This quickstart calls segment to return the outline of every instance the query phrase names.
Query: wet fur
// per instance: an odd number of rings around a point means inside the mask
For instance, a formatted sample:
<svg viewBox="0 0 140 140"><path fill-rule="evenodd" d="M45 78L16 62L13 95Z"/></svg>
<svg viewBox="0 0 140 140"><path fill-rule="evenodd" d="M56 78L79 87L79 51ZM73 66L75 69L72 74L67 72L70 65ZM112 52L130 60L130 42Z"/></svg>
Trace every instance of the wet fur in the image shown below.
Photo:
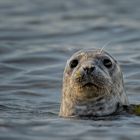
<svg viewBox="0 0 140 140"><path fill-rule="evenodd" d="M103 116L110 115L118 110L118 106L127 105L128 103L127 97L124 90L123 79L122 73L119 65L115 59L107 53L102 50L99 54L97 50L84 50L86 51L81 51L73 55L68 61L64 72L63 83L62 99L61 104L60 111L59 115L64 117L85 116ZM104 68L100 62L96 61L102 59L102 56L108 57L113 61L114 65L111 71L109 72ZM92 64L96 66L96 70L90 75L85 74L83 67L88 65L88 66L92 65ZM71 70L69 66L70 61L75 58L77 58L80 60L79 64L75 69ZM88 86L84 87L86 81L87 82L90 81L94 83L96 85L92 86L88 87Z"/></svg>

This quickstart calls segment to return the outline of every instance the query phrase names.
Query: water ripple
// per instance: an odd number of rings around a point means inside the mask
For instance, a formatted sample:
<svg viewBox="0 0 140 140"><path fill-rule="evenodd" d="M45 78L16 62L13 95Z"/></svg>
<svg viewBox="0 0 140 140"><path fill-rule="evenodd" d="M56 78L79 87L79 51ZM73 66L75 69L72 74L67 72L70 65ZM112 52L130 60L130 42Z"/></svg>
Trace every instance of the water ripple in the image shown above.
<svg viewBox="0 0 140 140"><path fill-rule="evenodd" d="M139 125L140 118L135 116L120 116L113 119L103 120L88 120L66 119L58 117L61 99L60 93L61 93L63 71L67 60L74 52L84 48L101 48L108 42L112 42L105 47L105 50L112 54L119 62L122 68L123 72L126 91L131 102L135 104L140 102L140 89L139 85L140 73L140 45L140 27L139 23L140 17L139 15L140 11L140 0L133 0L135 1L127 0L108 1L100 0L70 0L50 0L23 0L0 0L0 39L1 43L0 48L0 139L19 140L25 139L30 140L40 140L53 139L61 140L66 139L70 140L72 139L81 140L88 139L113 140L120 139L138 140L140 136L139 131Z"/></svg>

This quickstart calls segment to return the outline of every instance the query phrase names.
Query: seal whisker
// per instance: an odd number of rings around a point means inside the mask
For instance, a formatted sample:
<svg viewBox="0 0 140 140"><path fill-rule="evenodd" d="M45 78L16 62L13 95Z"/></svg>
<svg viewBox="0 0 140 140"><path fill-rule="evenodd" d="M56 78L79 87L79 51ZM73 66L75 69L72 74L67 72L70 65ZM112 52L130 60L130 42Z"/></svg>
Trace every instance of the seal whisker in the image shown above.
<svg viewBox="0 0 140 140"><path fill-rule="evenodd" d="M111 41L109 41L103 45L103 47L99 50L99 54L101 54L105 47L111 43L113 42Z"/></svg>

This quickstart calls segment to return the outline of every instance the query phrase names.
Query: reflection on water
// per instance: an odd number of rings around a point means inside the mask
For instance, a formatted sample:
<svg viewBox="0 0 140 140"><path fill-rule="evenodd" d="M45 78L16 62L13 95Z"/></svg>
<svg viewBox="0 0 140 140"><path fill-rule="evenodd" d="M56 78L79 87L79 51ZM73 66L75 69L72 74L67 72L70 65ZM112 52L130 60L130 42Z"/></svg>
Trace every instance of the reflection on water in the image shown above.
<svg viewBox="0 0 140 140"><path fill-rule="evenodd" d="M140 70L140 45L139 47L140 39L140 7L139 9L140 1L138 0L119 0L115 1L109 0L57 0L23 0L0 0L0 139L26 139L30 140L63 139L101 139L107 140L110 139L134 139L139 139L140 123L140 118L135 116L128 117L126 116L122 116L118 119L112 120L102 120L96 121L92 120L71 120L60 118L58 117L63 70L67 59L76 51L83 48L100 48L109 41L112 41L105 49L120 61L123 71L126 90L131 103L140 103Z"/></svg>

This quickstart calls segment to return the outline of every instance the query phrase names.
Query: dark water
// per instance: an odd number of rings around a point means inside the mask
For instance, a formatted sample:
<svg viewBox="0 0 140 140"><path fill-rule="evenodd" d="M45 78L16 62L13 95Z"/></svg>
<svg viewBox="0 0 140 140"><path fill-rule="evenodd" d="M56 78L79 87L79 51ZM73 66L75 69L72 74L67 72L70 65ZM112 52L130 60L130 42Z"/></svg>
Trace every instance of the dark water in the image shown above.
<svg viewBox="0 0 140 140"><path fill-rule="evenodd" d="M58 115L60 103L60 97L62 82L62 76L65 63L70 56L74 52L82 48L100 48L105 44L110 41L112 42L106 46L106 50L119 60L123 70L126 90L131 103L140 103L140 7L140 0L0 0L0 140L54 140L54 139L61 140L94 140L140 140L140 117L132 116L131 117L123 116L117 119L111 120L101 120L97 121L85 120L71 120L59 118Z"/></svg>

